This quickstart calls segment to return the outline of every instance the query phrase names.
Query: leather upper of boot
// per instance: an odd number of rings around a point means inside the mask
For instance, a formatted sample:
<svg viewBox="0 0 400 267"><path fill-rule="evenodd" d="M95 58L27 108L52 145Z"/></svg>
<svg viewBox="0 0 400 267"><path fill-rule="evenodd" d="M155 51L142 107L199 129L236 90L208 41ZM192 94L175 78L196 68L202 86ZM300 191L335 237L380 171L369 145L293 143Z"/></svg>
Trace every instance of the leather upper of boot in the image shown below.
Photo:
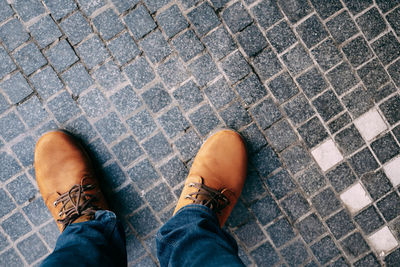
<svg viewBox="0 0 400 267"><path fill-rule="evenodd" d="M96 201L93 203L98 207L104 209L108 208L104 197L101 193L91 162L87 154L77 141L73 137L66 133L61 131L48 132L40 138L36 145L35 152L35 160L34 158L36 180L45 203L56 220L62 219L59 215L62 206L62 202L56 206L54 204L60 195L70 191L73 186L81 184L84 177L84 184L90 184L96 187L85 193L96 195ZM85 220L85 218L79 218L76 222ZM60 230L62 230L62 225L59 225ZM70 202L67 207L71 204Z"/></svg>
<svg viewBox="0 0 400 267"><path fill-rule="evenodd" d="M243 140L239 134L231 130L221 130L207 139L198 152L194 160L181 195L174 213L176 213L181 207L194 203L191 199L186 198L195 188L188 186L192 183L203 183L208 187L218 190L226 189L223 194L229 199L229 205L222 210L217 216L221 226L225 223L238 199L241 193L245 181L247 169L247 155L245 145Z"/></svg>

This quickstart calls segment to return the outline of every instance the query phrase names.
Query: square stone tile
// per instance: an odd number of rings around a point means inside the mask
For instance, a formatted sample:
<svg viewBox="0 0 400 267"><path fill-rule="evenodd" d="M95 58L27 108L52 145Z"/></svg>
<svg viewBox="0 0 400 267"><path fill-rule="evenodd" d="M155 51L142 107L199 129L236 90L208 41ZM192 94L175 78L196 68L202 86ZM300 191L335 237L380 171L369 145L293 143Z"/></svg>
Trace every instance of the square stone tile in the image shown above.
<svg viewBox="0 0 400 267"><path fill-rule="evenodd" d="M7 214L12 213L10 212L16 208L16 207L14 203L10 197L9 199L9 197L5 190L1 189L0 190L0 199L2 202L2 204L0 208L0 218L1 218ZM1 153L0 156L2 156Z"/></svg>
<svg viewBox="0 0 400 267"><path fill-rule="evenodd" d="M109 53L106 49L104 45L101 41L97 36L95 36L87 40L79 45L76 49L80 57L89 69L91 69L95 66L105 61L106 58L109 57Z"/></svg>
<svg viewBox="0 0 400 267"><path fill-rule="evenodd" d="M361 86L360 86L348 94L343 97L342 100L344 104L347 108L353 115L355 117L357 117L364 113L373 107L373 99L370 93Z"/></svg>
<svg viewBox="0 0 400 267"><path fill-rule="evenodd" d="M121 64L125 64L126 63L137 56L140 52L136 44L130 35L126 32L125 32L109 42L108 47L111 51L111 52L114 56Z"/></svg>
<svg viewBox="0 0 400 267"><path fill-rule="evenodd" d="M193 75L200 86L203 86L216 77L219 73L217 67L209 54L205 54L191 63L189 67Z"/></svg>
<svg viewBox="0 0 400 267"><path fill-rule="evenodd" d="M400 121L400 115L398 111L400 108L400 97L399 95L395 95L380 105L379 107L382 112L389 123L392 125L399 121Z"/></svg>
<svg viewBox="0 0 400 267"><path fill-rule="evenodd" d="M29 35L28 34L20 22L16 19L12 19L4 24L0 27L0 38L2 41L5 47L10 51L14 50L16 48L29 39Z"/></svg>
<svg viewBox="0 0 400 267"><path fill-rule="evenodd" d="M322 124L318 118L319 117L315 117L305 123L297 129L300 135L305 142L307 146L311 148L317 145L327 138L328 136L327 132Z"/></svg>
<svg viewBox="0 0 400 267"><path fill-rule="evenodd" d="M350 88L356 85L357 83L357 79L353 73L350 66L347 63L343 62L343 63L335 67L335 68L328 72L327 77L338 95L341 95L346 92L350 90Z"/></svg>
<svg viewBox="0 0 400 267"><path fill-rule="evenodd" d="M10 248L2 253L0 259L0 263L5 266L9 265L14 264L22 266L24 264L22 260L15 250L14 248Z"/></svg>
<svg viewBox="0 0 400 267"><path fill-rule="evenodd" d="M367 89L373 92L378 91L377 89L389 81L389 77L382 65L383 64L379 63L377 59L374 59L366 64L357 71L360 77Z"/></svg>
<svg viewBox="0 0 400 267"><path fill-rule="evenodd" d="M115 209L117 214L122 215L127 215L131 213L141 207L144 203L143 199L142 198L139 194L134 188L132 184L129 184L123 188L116 193L114 193L110 199L111 199L111 207ZM147 223L153 223L153 221L152 220Z"/></svg>
<svg viewBox="0 0 400 267"><path fill-rule="evenodd" d="M339 43L341 43L348 39L354 35L358 32L357 28L355 24L349 15L347 11L343 11L343 12L328 21L326 24L327 27L334 39Z"/></svg>
<svg viewBox="0 0 400 267"><path fill-rule="evenodd" d="M276 154L270 147L266 146L267 147L263 147L260 151L250 157L250 164L255 167L258 172L263 178L268 176L271 173L282 165L282 164Z"/></svg>
<svg viewBox="0 0 400 267"><path fill-rule="evenodd" d="M284 72L269 83L268 86L272 93L279 102L282 103L286 101L298 93L298 89L290 75L286 72Z"/></svg>
<svg viewBox="0 0 400 267"><path fill-rule="evenodd" d="M20 171L21 171L21 167L14 157L5 152L2 152L0 155L0 159L2 160L3 166L4 166L3 171L0 176L0 180L3 182L7 181L9 179Z"/></svg>
<svg viewBox="0 0 400 267"><path fill-rule="evenodd" d="M99 164L103 164L112 158L112 156L108 149L104 143L100 138L98 138L88 144L88 149L93 157Z"/></svg>
<svg viewBox="0 0 400 267"><path fill-rule="evenodd" d="M254 56L267 46L267 43L265 38L262 34L258 27L256 25L252 24L244 29L244 30L237 34L237 39L240 45L244 50L246 54L250 57Z"/></svg>
<svg viewBox="0 0 400 267"><path fill-rule="evenodd" d="M350 163L356 173L356 174L361 175L368 172L372 171L378 168L379 166L372 154L370 150L368 148L364 148L364 149L357 153L353 155L350 159Z"/></svg>
<svg viewBox="0 0 400 267"><path fill-rule="evenodd" d="M0 21L3 21L9 17L14 14L13 10L12 10L10 5L8 4L6 0L2 0L1 2L0 0Z"/></svg>
<svg viewBox="0 0 400 267"><path fill-rule="evenodd" d="M317 16L313 15L296 27L296 31L297 31L308 48L309 48L315 45L324 39L328 34L323 25L317 17Z"/></svg>
<svg viewBox="0 0 400 267"><path fill-rule="evenodd" d="M254 219L254 215L253 215L249 212L248 208L244 206L243 202L239 199L227 221L227 224L231 227L235 227L243 225Z"/></svg>
<svg viewBox="0 0 400 267"><path fill-rule="evenodd" d="M101 66L95 71L92 74L93 76L102 87L108 91L110 91L115 87L126 81L126 80L121 71L119 67L112 61L108 61L108 62Z"/></svg>
<svg viewBox="0 0 400 267"><path fill-rule="evenodd" d="M256 72L263 81L269 78L280 71L282 68L281 64L274 52L273 52L271 48L266 48L268 49L265 49L257 55L255 57L253 60L253 65L255 69Z"/></svg>
<svg viewBox="0 0 400 267"><path fill-rule="evenodd" d="M65 129L70 132L75 136L86 142L93 139L97 134L93 127L86 118L86 117L83 115L72 121L65 126Z"/></svg>
<svg viewBox="0 0 400 267"><path fill-rule="evenodd" d="M356 126L360 133L366 141L370 141L376 137L378 135L387 129L387 127L383 120L381 116L375 108L372 109L355 120L354 121L355 126Z"/></svg>
<svg viewBox="0 0 400 267"><path fill-rule="evenodd" d="M294 221L306 213L310 210L310 207L307 201L300 193L296 192L295 192L280 202L283 208L291 219L292 220Z"/></svg>
<svg viewBox="0 0 400 267"><path fill-rule="evenodd" d="M283 21L278 24L273 27L273 28L266 32L266 35L268 39L272 46L276 49L278 53L281 53L289 47L296 42L296 38L293 32L290 28L286 21Z"/></svg>
<svg viewBox="0 0 400 267"><path fill-rule="evenodd" d="M384 20L377 9L376 8L372 8L369 10L361 16L356 19L357 24L359 25L362 31L367 38L369 40L370 40L376 37L386 29L386 25Z"/></svg>
<svg viewBox="0 0 400 267"><path fill-rule="evenodd" d="M356 232L345 238L341 243L342 246L346 254L350 256L351 258L355 258L366 252L370 249L368 245L364 239L359 232Z"/></svg>
<svg viewBox="0 0 400 267"><path fill-rule="evenodd" d="M266 129L265 133L268 138L270 143L273 147L279 151L281 151L287 147L294 143L298 140L298 137L289 124L286 120L282 120L272 125L270 128Z"/></svg>
<svg viewBox="0 0 400 267"><path fill-rule="evenodd" d="M345 54L353 66L356 67L367 61L373 57L374 56L372 51L369 47L365 39L364 38L359 36L352 40L344 46L343 47L342 49Z"/></svg>
<svg viewBox="0 0 400 267"><path fill-rule="evenodd" d="M26 206L22 208L22 210L28 218L31 223L36 226L38 226L49 220L52 216L44 202L42 198L37 198L31 202Z"/></svg>
<svg viewBox="0 0 400 267"><path fill-rule="evenodd" d="M383 136L371 143L371 147L375 154L378 158L381 163L383 164L387 162L391 159L396 156L400 153L400 148L397 144L393 136L389 132Z"/></svg>
<svg viewBox="0 0 400 267"><path fill-rule="evenodd" d="M17 212L12 215L2 222L1 225L2 228L5 232L11 239L13 241L14 241L24 235L31 231L32 229L29 223L28 222L20 212Z"/></svg>
<svg viewBox="0 0 400 267"><path fill-rule="evenodd" d="M368 194L358 181L357 183L347 189L347 190L340 194L341 199L352 214L355 214L366 206L370 204L372 201Z"/></svg>
<svg viewBox="0 0 400 267"><path fill-rule="evenodd" d="M181 60L177 56L173 56L167 61L163 63L158 66L157 71L161 78L166 84L169 88L169 89L181 83L187 79L189 75L189 72ZM196 78L199 83L199 79L204 79L211 78L212 75L218 75L213 73L214 69L210 71L204 69L196 70ZM206 54L202 59L199 59L196 63L200 64L198 68L206 68L207 65L213 68L213 62L208 61ZM189 68L190 68L195 65L190 65Z"/></svg>
<svg viewBox="0 0 400 267"><path fill-rule="evenodd" d="M146 236L160 226L160 224L148 207L145 207L145 208L139 211L133 215L128 219L129 222L138 234L138 235L142 237Z"/></svg>
<svg viewBox="0 0 400 267"><path fill-rule="evenodd" d="M169 38L173 37L175 35L181 31L188 27L188 23L177 5L174 5L169 8L163 12L157 15L157 19L162 28Z"/></svg>
<svg viewBox="0 0 400 267"><path fill-rule="evenodd" d="M234 91L229 86L224 78L221 78L204 89L204 92L207 96L215 108L219 109L225 106L236 98L236 95ZM242 85L246 87L246 84Z"/></svg>
<svg viewBox="0 0 400 267"><path fill-rule="evenodd" d="M276 203L271 197L267 195L263 198L257 201L251 205L251 209L254 213L258 220L262 225L265 225L276 219L276 218L282 214L279 208Z"/></svg>
<svg viewBox="0 0 400 267"><path fill-rule="evenodd" d="M26 166L33 165L34 161L34 156L35 142L33 138L29 136L12 146L12 151L16 154L22 165L26 167Z"/></svg>
<svg viewBox="0 0 400 267"><path fill-rule="evenodd" d="M156 84L156 85L143 93L142 94L142 98L151 111L155 113L159 112L162 109L171 103L171 97L161 84Z"/></svg>
<svg viewBox="0 0 400 267"><path fill-rule="evenodd" d="M267 98L250 109L250 113L251 112L262 129L265 129L272 125L273 123L277 121L282 117L282 113L281 112L277 106L271 98Z"/></svg>
<svg viewBox="0 0 400 267"><path fill-rule="evenodd" d="M252 20L252 19L246 10L241 2L237 2L225 9L222 15L222 17L229 28L232 32L232 33L236 33L244 29L247 25L251 24Z"/></svg>
<svg viewBox="0 0 400 267"><path fill-rule="evenodd" d="M291 22L294 23L296 22L311 12L311 8L307 2L308 1L302 0L292 0L288 1L278 0L278 2L283 11L288 17Z"/></svg>
<svg viewBox="0 0 400 267"><path fill-rule="evenodd" d="M367 238L372 246L377 253L379 254L388 252L394 248L399 244L387 226L385 226Z"/></svg>
<svg viewBox="0 0 400 267"><path fill-rule="evenodd" d="M345 156L354 152L358 149L362 147L365 143L357 129L352 124L350 127L346 128L338 133L335 137L335 141L339 146L340 150L342 151Z"/></svg>
<svg viewBox="0 0 400 267"><path fill-rule="evenodd" d="M222 68L230 81L231 81L232 85L247 75L251 70L250 66L248 64L242 55L239 51L237 51L225 58L221 61Z"/></svg>
<svg viewBox="0 0 400 267"><path fill-rule="evenodd" d="M307 169L299 176L297 178L298 183L299 183L305 192L309 195L310 195L317 191L326 185L326 181L324 176L320 173L319 169L314 165L312 165Z"/></svg>
<svg viewBox="0 0 400 267"><path fill-rule="evenodd" d="M141 107L143 104L139 97L138 96L130 85L129 85L125 87L117 91L117 92L110 96L110 99L113 104L122 116L125 117L132 113L134 111Z"/></svg>
<svg viewBox="0 0 400 267"><path fill-rule="evenodd" d="M326 171L344 159L342 155L335 145L335 143L330 139L323 143L312 150L311 153L316 161L323 171Z"/></svg>
<svg viewBox="0 0 400 267"><path fill-rule="evenodd" d="M204 50L204 47L202 43L195 34L193 30L189 30L176 37L172 40L172 43L176 50L178 51L179 55L185 62L191 59Z"/></svg>
<svg viewBox="0 0 400 267"><path fill-rule="evenodd" d="M35 17L36 17L45 12L45 11L44 7L40 1L31 0L29 1L17 0L13 3L14 7L21 18L26 22Z"/></svg>
<svg viewBox="0 0 400 267"><path fill-rule="evenodd" d="M387 265L388 266L392 266L398 263L399 262L400 254L400 249L396 249L395 251L390 254L385 258L385 262Z"/></svg>
<svg viewBox="0 0 400 267"><path fill-rule="evenodd" d="M343 7L340 1L338 0L329 1L323 2L316 0L311 0L311 2L314 7L320 16L324 19L325 19L329 17L338 11L343 8Z"/></svg>
<svg viewBox="0 0 400 267"><path fill-rule="evenodd" d="M136 137L140 140L141 140L148 136L157 129L157 126L154 121L152 117L147 110L142 110L134 115L126 121L131 130Z"/></svg>
<svg viewBox="0 0 400 267"><path fill-rule="evenodd" d="M12 71L16 68L16 66L7 53L3 47L0 47L0 59L2 63L0 66L0 79L1 79L7 74Z"/></svg>
<svg viewBox="0 0 400 267"><path fill-rule="evenodd" d="M304 148L300 145L295 145L293 146L288 148L281 153L281 157L290 171L293 173L296 173L303 169L312 163L312 160L309 155Z"/></svg>
<svg viewBox="0 0 400 267"><path fill-rule="evenodd" d="M60 23L60 26L67 36L72 45L76 45L88 36L92 31L90 26L88 22L83 16L80 12L76 12Z"/></svg>
<svg viewBox="0 0 400 267"><path fill-rule="evenodd" d="M177 157L174 157L171 159L166 163L162 165L159 169L161 173L163 176L172 187L175 186L181 182L185 179L188 173L188 170L182 161Z"/></svg>
<svg viewBox="0 0 400 267"><path fill-rule="evenodd" d="M240 227L235 231L235 233L239 240L243 242L243 244L247 247L252 247L256 244L262 241L266 238L262 231L260 227L255 221L252 221Z"/></svg>
<svg viewBox="0 0 400 267"><path fill-rule="evenodd" d="M295 224L295 226L298 230L303 238L305 242L309 243L314 240L316 239L324 233L326 232L326 230L321 222L315 214L314 213L310 215L309 215L301 221Z"/></svg>
<svg viewBox="0 0 400 267"><path fill-rule="evenodd" d="M123 30L124 30L124 26L121 22L116 13L111 9L107 9L107 10L96 16L93 20L93 22L95 26L98 30L104 39L108 40L110 39Z"/></svg>
<svg viewBox="0 0 400 267"><path fill-rule="evenodd" d="M282 59L286 66L288 67L289 71L296 75L307 68L313 64L311 59L302 45L298 44L293 48L286 53L282 55Z"/></svg>
<svg viewBox="0 0 400 267"><path fill-rule="evenodd" d="M390 75L397 86L399 86L400 84L400 73L399 68L400 64L400 60L397 60L396 62L391 65L388 69L388 71L390 74Z"/></svg>
<svg viewBox="0 0 400 267"><path fill-rule="evenodd" d="M391 9L393 8L400 3L398 0L389 1L387 0L378 0L377 3L378 7L382 10L383 13L385 13Z"/></svg>
<svg viewBox="0 0 400 267"><path fill-rule="evenodd" d="M24 121L28 126L32 128L36 126L48 118L48 114L39 100L36 96L32 96L32 97L17 107L17 110L20 115Z"/></svg>
<svg viewBox="0 0 400 267"><path fill-rule="evenodd" d="M236 46L232 38L227 31L222 25L221 27L219 27L215 30L203 37L202 42L206 45L213 57L217 58L215 59L220 59L236 49Z"/></svg>
<svg viewBox="0 0 400 267"><path fill-rule="evenodd" d="M144 51L145 53L152 63L156 63L159 62L170 54L172 51L169 45L162 35L160 31L155 31L147 35L140 41L139 40L139 44Z"/></svg>
<svg viewBox="0 0 400 267"><path fill-rule="evenodd" d="M323 90L327 88L328 84L325 82L324 78L321 73L316 69L318 68L312 68L312 69L299 76L296 80L299 84L304 93L308 96L307 97L311 98L323 91Z"/></svg>
<svg viewBox="0 0 400 267"><path fill-rule="evenodd" d="M19 119L14 111L11 112L1 117L0 118L0 134L5 141L8 142L26 131L26 129L24 125L20 119Z"/></svg>
<svg viewBox="0 0 400 267"><path fill-rule="evenodd" d="M20 252L24 257L28 264L32 264L35 261L44 256L49 252L47 248L43 242L38 236L37 234L34 234L21 241L17 244L17 247Z"/></svg>
<svg viewBox="0 0 400 267"><path fill-rule="evenodd" d="M62 36L62 34L57 26L57 25L50 16L46 16L42 18L37 22L28 28L29 29L33 37L38 41L39 45L39 46L43 48L52 43L60 37Z"/></svg>
<svg viewBox="0 0 400 267"><path fill-rule="evenodd" d="M253 250L251 254L255 261L257 265L262 266L268 264L275 264L279 261L279 257L277 253L268 241L263 244L254 250Z"/></svg>
<svg viewBox="0 0 400 267"><path fill-rule="evenodd" d="M158 119L158 121L163 129L167 133L168 137L172 138L176 136L178 133L183 131L187 129L190 125L181 112L178 107L173 107L173 108L167 111L161 115Z"/></svg>
<svg viewBox="0 0 400 267"><path fill-rule="evenodd" d="M399 21L400 13L400 8L396 8L396 9L389 13L386 17L387 20L395 32L398 37L400 34L400 25Z"/></svg>
<svg viewBox="0 0 400 267"><path fill-rule="evenodd" d="M364 174L361 180L373 199L375 200L381 197L391 189L391 186L389 181L383 171L380 170L375 173L368 173Z"/></svg>
<svg viewBox="0 0 400 267"><path fill-rule="evenodd" d="M71 90L74 95L78 95L94 83L93 79L90 77L87 71L83 65L78 63L71 67L70 69L63 73L62 77L63 79Z"/></svg>
<svg viewBox="0 0 400 267"><path fill-rule="evenodd" d="M277 22L283 17L281 12L277 4L277 2L273 1L262 1L256 5L251 8L251 11L259 24L265 29L271 26Z"/></svg>
<svg viewBox="0 0 400 267"><path fill-rule="evenodd" d="M186 111L196 106L202 102L204 98L203 97L202 93L197 86L192 80L191 80L186 83L175 90L173 93L174 98L178 101L179 105ZM207 91L207 89L204 90Z"/></svg>
<svg viewBox="0 0 400 267"><path fill-rule="evenodd" d="M400 44L399 42L394 35L391 32L381 37L373 43L372 42L372 46L374 50L381 62L385 65L386 65L398 58L400 55Z"/></svg>
<svg viewBox="0 0 400 267"><path fill-rule="evenodd" d="M296 185L293 181L293 180L287 171L283 169L271 177L269 177L266 181L266 183L270 191L274 194L277 199L281 199L282 198L288 194L293 190L296 189Z"/></svg>
<svg viewBox="0 0 400 267"><path fill-rule="evenodd" d="M103 0L78 0L78 2L80 5L82 9L88 16L90 15L96 10L104 6L105 5L105 1Z"/></svg>
<svg viewBox="0 0 400 267"><path fill-rule="evenodd" d="M362 258L356 262L355 261L354 266L359 267L371 265L369 266L380 266L380 264L376 258L373 253L370 253Z"/></svg>
<svg viewBox="0 0 400 267"><path fill-rule="evenodd" d="M138 144L131 135L116 144L112 147L112 150L121 164L124 166L127 166L143 154L143 151Z"/></svg>
<svg viewBox="0 0 400 267"><path fill-rule="evenodd" d="M160 132L155 135L143 143L142 145L144 149L153 161L157 162L164 158L173 152L171 146L168 142L164 135Z"/></svg>
<svg viewBox="0 0 400 267"><path fill-rule="evenodd" d="M209 105L205 104L199 108L195 111L189 115L189 118L193 124L202 136L205 136L218 126L220 123L219 119L216 116L214 112Z"/></svg>
<svg viewBox="0 0 400 267"><path fill-rule="evenodd" d="M284 218L279 220L267 228L266 229L267 232L274 244L278 247L280 247L295 237L295 234L291 226L288 221Z"/></svg>
<svg viewBox="0 0 400 267"><path fill-rule="evenodd" d="M38 191L35 188L28 178L25 174L22 174L15 179L8 183L6 186L7 191L11 194L15 201L20 205L26 202L30 199L33 199Z"/></svg>
<svg viewBox="0 0 400 267"><path fill-rule="evenodd" d="M158 212L162 210L167 206L175 201L175 197L174 196L167 185L165 183L161 183L147 192L144 196L147 201L148 201L150 206L152 207L155 212Z"/></svg>
<svg viewBox="0 0 400 267"><path fill-rule="evenodd" d="M220 115L224 122L226 123L227 127L235 130L239 130L242 127L249 124L252 120L247 110L246 111L240 103L240 102L236 101L224 109L219 112Z"/></svg>
<svg viewBox="0 0 400 267"><path fill-rule="evenodd" d="M126 24L131 31L134 37L134 38L139 39L152 30L156 27L156 25L154 21L143 5L139 5L137 8L129 12L124 18L124 20Z"/></svg>
<svg viewBox="0 0 400 267"><path fill-rule="evenodd" d="M393 185L395 187L400 184L400 164L399 166L400 161L400 157L397 157L385 165L383 168L387 176Z"/></svg>
<svg viewBox="0 0 400 267"><path fill-rule="evenodd" d="M374 2L371 0L355 0L357 1L351 0L344 0L344 2L347 7L353 15L359 13L371 5Z"/></svg>
<svg viewBox="0 0 400 267"><path fill-rule="evenodd" d="M283 106L285 111L287 115L294 124L299 124L312 117L315 113L313 109L311 107L308 101L304 96L303 94L299 94Z"/></svg>
<svg viewBox="0 0 400 267"><path fill-rule="evenodd" d="M63 85L57 75L51 67L45 67L45 68L36 73L34 76L31 76L30 80L37 92L38 92L42 99L46 99L48 98L63 88Z"/></svg>
<svg viewBox="0 0 400 267"><path fill-rule="evenodd" d="M12 104L15 104L19 102L28 96L33 92L32 88L29 85L23 75L19 72L18 72L14 74L9 78L0 83L0 86L2 90L2 92L6 94L9 98Z"/></svg>
<svg viewBox="0 0 400 267"><path fill-rule="evenodd" d="M330 236L326 236L319 241L315 243L311 246L311 249L313 253L321 264L324 264L340 254L339 250L338 249Z"/></svg>
<svg viewBox="0 0 400 267"><path fill-rule="evenodd" d="M148 159L145 159L135 164L132 168L128 170L128 174L132 181L137 185L140 190L144 190L146 189L158 181L160 177Z"/></svg>
<svg viewBox="0 0 400 267"><path fill-rule="evenodd" d="M154 80L155 76L153 70L147 61L144 57L139 57L124 68L125 71L128 77L132 84L135 88L140 89L153 80Z"/></svg>
<svg viewBox="0 0 400 267"><path fill-rule="evenodd" d="M312 198L312 203L315 208L317 211L321 216L321 217L325 217L331 214L335 211L342 207L339 201L336 197L335 194L332 189L330 189L329 187Z"/></svg>
<svg viewBox="0 0 400 267"><path fill-rule="evenodd" d="M152 13L153 13L171 1L172 0L144 0L144 1L146 5Z"/></svg>
<svg viewBox="0 0 400 267"><path fill-rule="evenodd" d="M382 218L377 212L377 211L375 207L371 205L371 206L361 212L354 217L354 219L356 222L366 234L369 234L373 232L379 228L384 224L384 220Z"/></svg>
<svg viewBox="0 0 400 267"><path fill-rule="evenodd" d="M193 25L197 33L201 36L205 35L207 33L211 30L216 27L220 24L220 22L212 7L206 2L198 6L188 13L187 15L190 21Z"/></svg>
<svg viewBox="0 0 400 267"><path fill-rule="evenodd" d="M57 72L59 72L63 71L77 61L78 61L78 58L72 48L66 40L62 40L54 46L45 52L45 54Z"/></svg>
<svg viewBox="0 0 400 267"><path fill-rule="evenodd" d="M115 112L112 112L108 114L103 118L99 120L95 123L94 124L96 128L100 134L108 144L114 141L119 137L125 133L126 133L126 127L122 123L118 117Z"/></svg>
<svg viewBox="0 0 400 267"><path fill-rule="evenodd" d="M395 193L397 192L392 192L377 203L377 206L379 210L382 214L383 216L388 222L392 220L397 217L400 211L400 197Z"/></svg>
<svg viewBox="0 0 400 267"><path fill-rule="evenodd" d="M334 43L332 39L328 39L323 42L314 48L311 52L314 57L323 70L328 70L341 61L342 57L338 49Z"/></svg>
<svg viewBox="0 0 400 267"><path fill-rule="evenodd" d="M72 0L44 0L45 3L48 8L56 20L58 20L64 17L76 9L77 7L76 3Z"/></svg>
<svg viewBox="0 0 400 267"><path fill-rule="evenodd" d="M327 218L326 222L329 228L337 240L338 239L339 239L351 231L355 228L355 226L352 221L350 216L349 215L345 210L341 210L328 219Z"/></svg>
<svg viewBox="0 0 400 267"><path fill-rule="evenodd" d="M82 108L87 115L89 117L94 118L99 117L104 115L110 107L110 103L104 95L99 89L95 88L94 88L87 93L79 97L78 102L78 103Z"/></svg>

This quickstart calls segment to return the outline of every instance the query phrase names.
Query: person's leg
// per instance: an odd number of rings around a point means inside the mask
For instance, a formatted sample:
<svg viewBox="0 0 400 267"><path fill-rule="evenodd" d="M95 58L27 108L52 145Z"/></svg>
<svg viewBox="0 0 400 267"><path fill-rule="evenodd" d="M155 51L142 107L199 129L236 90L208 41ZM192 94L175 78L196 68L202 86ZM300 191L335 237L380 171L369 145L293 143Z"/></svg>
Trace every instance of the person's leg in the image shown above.
<svg viewBox="0 0 400 267"><path fill-rule="evenodd" d="M247 164L247 156L244 143L240 135L233 131L223 130L210 137L201 147L193 162L173 216L157 233L157 253L161 266L244 266L238 255L238 248L234 239L227 233L221 229L229 216L242 190L246 176Z"/></svg>
<svg viewBox="0 0 400 267"><path fill-rule="evenodd" d="M42 267L61 266L127 266L127 258L125 244L125 237L123 228L117 219L114 213L109 211L97 211L94 220L78 223L73 223L66 228L59 237L54 250L41 264Z"/></svg>
<svg viewBox="0 0 400 267"><path fill-rule="evenodd" d="M62 233L57 241L55 250L43 261L43 266L127 266L124 232L114 213L107 210L108 206L102 193L90 160L85 151L73 137L60 130L43 135L35 146L35 168L36 180L43 199L57 223Z"/></svg>

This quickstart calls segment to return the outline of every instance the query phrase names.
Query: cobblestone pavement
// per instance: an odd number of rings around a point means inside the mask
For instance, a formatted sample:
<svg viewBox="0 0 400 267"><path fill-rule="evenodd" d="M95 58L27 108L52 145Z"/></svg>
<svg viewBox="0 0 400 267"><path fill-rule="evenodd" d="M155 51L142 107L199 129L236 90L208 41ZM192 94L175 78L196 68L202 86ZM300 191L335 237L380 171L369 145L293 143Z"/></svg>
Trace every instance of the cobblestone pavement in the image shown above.
<svg viewBox="0 0 400 267"><path fill-rule="evenodd" d="M51 129L62 128L73 132L86 144L96 161L105 190L126 227L129 264L140 266L157 266L154 236L157 229L170 217L194 155L209 133L220 127L237 129L246 139L250 156L248 179L241 198L226 227L238 241L241 257L246 265L275 266L399 266L400 258L400 145L400 0L266 0L177 0L0 0L0 266L38 265L52 250L59 233L36 187L33 164L34 144L41 134Z"/></svg>

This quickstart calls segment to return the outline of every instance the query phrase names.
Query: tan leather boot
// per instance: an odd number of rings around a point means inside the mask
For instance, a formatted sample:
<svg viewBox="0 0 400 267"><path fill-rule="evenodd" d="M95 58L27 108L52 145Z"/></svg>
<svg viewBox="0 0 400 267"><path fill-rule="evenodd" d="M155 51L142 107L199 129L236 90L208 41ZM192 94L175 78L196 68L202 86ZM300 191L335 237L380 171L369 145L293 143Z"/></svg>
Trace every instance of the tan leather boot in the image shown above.
<svg viewBox="0 0 400 267"><path fill-rule="evenodd" d="M61 232L71 223L81 222L93 219L96 210L104 209L108 209L108 206L101 191L89 158L84 150L73 137L61 131L54 131L45 134L40 138L36 145L34 162L35 168L36 179L39 189L46 204L57 223Z"/></svg>
<svg viewBox="0 0 400 267"><path fill-rule="evenodd" d="M244 142L239 134L231 130L221 130L207 139L198 152L194 160L175 210L174 214L183 207L190 204L200 204L208 206L215 212L222 227L228 218L240 195L246 178L247 164L247 155Z"/></svg>

